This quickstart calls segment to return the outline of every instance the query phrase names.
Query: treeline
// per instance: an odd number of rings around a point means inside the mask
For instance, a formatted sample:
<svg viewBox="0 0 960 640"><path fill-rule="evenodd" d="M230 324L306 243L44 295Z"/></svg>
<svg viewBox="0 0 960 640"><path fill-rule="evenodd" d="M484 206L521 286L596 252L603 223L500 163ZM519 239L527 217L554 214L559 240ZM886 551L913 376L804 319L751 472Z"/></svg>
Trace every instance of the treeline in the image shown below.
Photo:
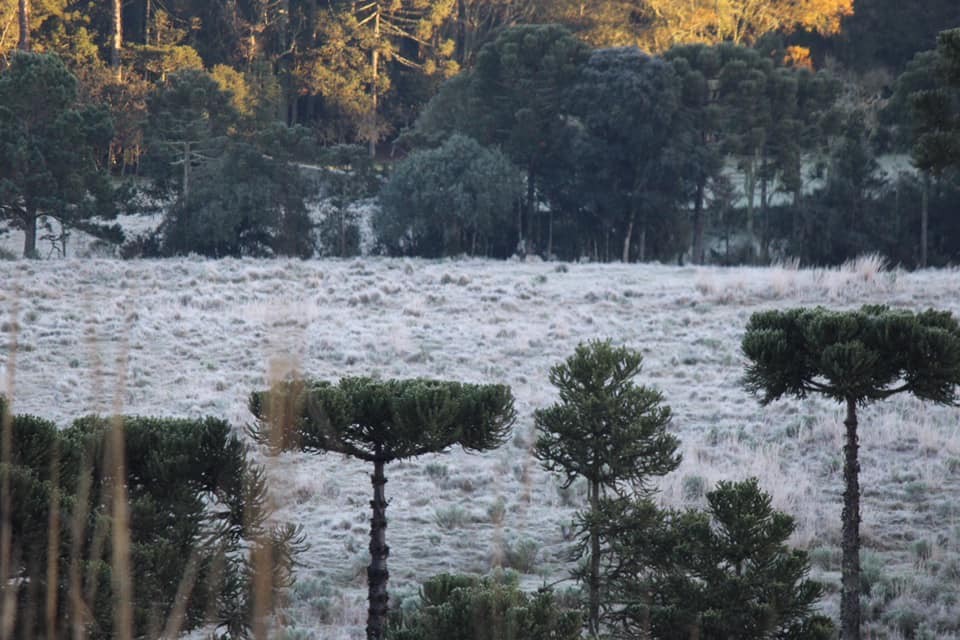
<svg viewBox="0 0 960 640"><path fill-rule="evenodd" d="M899 34L905 56L883 61L902 73L854 75L829 60L847 60L851 68L867 68L852 52L860 19L883 25L899 12L890 3L835 0L784 6L777 20L749 15L747 2L707 3L693 25L669 1L577 3L494 0L446 3L422 1L414 3L189 3L33 3L20 48L56 52L59 58L6 54L0 81L1 217L25 232L24 255L37 254L38 233L64 254L69 230L78 228L118 243L122 233L108 221L120 211L164 210L164 224L155 234L126 240L124 255L314 255L353 255L360 251L362 217L355 204L378 195L380 207L370 222L375 250L393 255L538 255L565 259L686 261L730 264L794 258L809 264L836 263L870 250L907 266L944 264L960 257L956 136L958 115L956 32L944 32L939 48L906 59L956 7L939 6ZM901 172L880 170L880 154L910 155ZM0 12L8 27L30 2L5 3ZM12 26L0 38L0 53L12 48ZM109 177L133 177L119 190Z"/></svg>

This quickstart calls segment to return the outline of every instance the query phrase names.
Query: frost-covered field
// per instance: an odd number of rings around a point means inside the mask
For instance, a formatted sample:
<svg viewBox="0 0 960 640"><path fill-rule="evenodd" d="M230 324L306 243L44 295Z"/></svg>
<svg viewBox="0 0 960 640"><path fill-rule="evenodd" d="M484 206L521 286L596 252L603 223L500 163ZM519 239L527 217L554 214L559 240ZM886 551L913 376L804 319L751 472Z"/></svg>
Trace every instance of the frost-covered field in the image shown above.
<svg viewBox="0 0 960 640"><path fill-rule="evenodd" d="M320 379L359 374L387 377L427 376L474 382L505 382L513 387L519 416L513 438L498 450L481 455L452 452L388 466L391 591L410 592L421 578L443 571L485 572L524 540L535 540L538 549L525 581L530 586L563 578L567 570L567 524L585 496L579 485L566 492L532 459L532 411L555 400L546 373L581 341L608 337L645 353L642 382L662 389L675 414L673 428L683 441L684 463L662 483L662 501L677 506L702 504L702 489L721 479L757 475L778 506L799 519L794 543L813 550L817 576L839 583L841 407L820 399L779 402L764 409L739 386L743 364L738 345L750 313L766 308L821 304L843 308L876 302L914 309L934 306L960 314L960 271L879 272L869 262L841 271L799 271L787 268L721 270L654 266L462 261L439 262L372 259L349 261L161 260L157 261L69 260L0 262L1 378L13 387L14 410L62 421L93 411L185 416L219 415L240 426L249 420L245 405L248 393L291 369ZM960 411L897 398L862 412L863 532L870 570L889 584L872 624L895 625L894 611L915 611L926 621L955 621L960 569ZM305 523L311 548L300 571L287 622L321 638L362 637L369 492L368 468L337 456L285 455L268 461L280 516ZM831 593L824 608L835 615L838 599Z"/></svg>

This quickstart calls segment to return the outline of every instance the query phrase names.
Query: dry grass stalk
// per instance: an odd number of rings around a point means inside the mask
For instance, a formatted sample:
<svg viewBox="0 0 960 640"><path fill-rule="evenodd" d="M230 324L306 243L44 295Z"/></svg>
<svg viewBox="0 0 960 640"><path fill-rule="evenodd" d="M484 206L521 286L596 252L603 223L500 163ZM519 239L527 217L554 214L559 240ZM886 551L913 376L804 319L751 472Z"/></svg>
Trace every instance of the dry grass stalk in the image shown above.
<svg viewBox="0 0 960 640"><path fill-rule="evenodd" d="M0 639L7 640L12 636L16 619L16 592L19 584L12 572L12 554L13 550L11 514L12 502L10 476L13 436L13 425L12 400L14 396L19 314L19 287L16 287L12 301L10 331L10 344L7 368L7 376L5 393L7 400L3 414L0 418L2 425L0 439L0 497L0 511L2 518L0 525L0 574L2 602L0 602Z"/></svg>
<svg viewBox="0 0 960 640"><path fill-rule="evenodd" d="M133 635L133 612L132 608L133 586L130 562L130 533L129 508L126 484L126 476L124 421L122 415L122 408L128 356L126 339L122 351L117 363L118 368L111 433L107 452L112 472L111 500L113 525L111 575L115 600L114 609L114 634L117 640L131 640Z"/></svg>

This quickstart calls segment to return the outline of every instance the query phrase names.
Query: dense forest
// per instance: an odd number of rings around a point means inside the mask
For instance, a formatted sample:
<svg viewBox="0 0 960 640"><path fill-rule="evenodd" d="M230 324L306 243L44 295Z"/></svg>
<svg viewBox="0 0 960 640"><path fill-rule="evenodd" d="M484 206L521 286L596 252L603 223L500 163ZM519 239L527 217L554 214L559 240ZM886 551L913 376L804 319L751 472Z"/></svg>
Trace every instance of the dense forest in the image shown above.
<svg viewBox="0 0 960 640"><path fill-rule="evenodd" d="M353 255L359 252L363 225L374 235L374 250L392 255L540 255L545 258L736 263L794 259L806 264L836 263L870 250L910 267L955 262L960 254L957 180L960 43L960 6L949 0L925 2L924 12L890 0L809 0L805 2L742 0L391 0L225 0L217 3L182 0L2 0L0 9L0 218L25 233L24 255L38 254L38 235L65 254L67 229L81 229L122 245L124 255ZM127 239L109 220L119 212L164 211L164 223L154 234ZM375 201L367 221L356 204Z"/></svg>

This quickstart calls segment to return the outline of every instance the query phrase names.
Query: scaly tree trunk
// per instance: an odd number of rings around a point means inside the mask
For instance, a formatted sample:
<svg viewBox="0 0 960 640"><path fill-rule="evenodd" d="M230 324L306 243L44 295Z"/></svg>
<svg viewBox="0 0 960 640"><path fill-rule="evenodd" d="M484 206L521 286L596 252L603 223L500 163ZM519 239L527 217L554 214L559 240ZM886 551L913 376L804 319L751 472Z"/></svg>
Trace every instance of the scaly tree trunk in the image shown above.
<svg viewBox="0 0 960 640"><path fill-rule="evenodd" d="M29 52L31 47L30 42L30 28L29 26L31 5L29 0L19 0L18 10L19 26L19 35L18 50Z"/></svg>
<svg viewBox="0 0 960 640"><path fill-rule="evenodd" d="M694 264L702 265L704 262L704 226L703 205L706 182L705 176L699 176L697 182L694 206L693 225L693 260Z"/></svg>
<svg viewBox="0 0 960 640"><path fill-rule="evenodd" d="M859 528L860 524L860 497L856 400L849 396L846 401L847 413L844 423L846 430L846 443L844 447L844 469L845 489L843 497L844 502L842 514L842 585L841 608L841 640L860 640L860 560L859 556L860 544Z"/></svg>
<svg viewBox="0 0 960 640"><path fill-rule="evenodd" d="M112 5L113 10L112 23L111 46L111 69L116 83L122 83L122 77L121 55L122 43L122 0L113 0Z"/></svg>
<svg viewBox="0 0 960 640"><path fill-rule="evenodd" d="M190 178L189 173L191 157L190 142L184 142L183 172L182 177L182 197L184 206L187 205L189 197L189 188Z"/></svg>
<svg viewBox="0 0 960 640"><path fill-rule="evenodd" d="M640 262L645 262L646 256L646 242L647 228L646 215L644 215L641 220L638 242L638 258Z"/></svg>
<svg viewBox="0 0 960 640"><path fill-rule="evenodd" d="M37 253L36 244L37 246L37 215L35 211L28 210L24 218L24 242L23 257L30 258L36 257Z"/></svg>
<svg viewBox="0 0 960 640"><path fill-rule="evenodd" d="M589 588L589 612L588 626L590 637L595 638L599 636L600 586L600 544L598 526L593 522L590 529L590 565ZM599 482L591 481L590 486L590 493L591 513L595 515L599 510L599 494L600 486Z"/></svg>
<svg viewBox="0 0 960 640"><path fill-rule="evenodd" d="M926 268L928 263L928 235L929 213L929 206L930 176L929 172L924 172L921 200L921 226L920 249L920 268Z"/></svg>
<svg viewBox="0 0 960 640"><path fill-rule="evenodd" d="M631 241L635 224L636 212L636 206L631 202L631 209L623 244L622 257L622 262L626 263L629 262L631 243Z"/></svg>
<svg viewBox="0 0 960 640"><path fill-rule="evenodd" d="M386 543L385 536L387 524L386 515L387 504L384 489L386 482L384 471L385 462L377 458L374 462L374 472L371 478L374 494L371 503L372 512L369 549L371 560L367 569L369 610L366 632L368 640L382 640L385 635L388 611L388 600L387 585L389 574L387 568L387 559L389 555L389 548Z"/></svg>
<svg viewBox="0 0 960 640"><path fill-rule="evenodd" d="M378 6L374 19L374 47L371 54L372 77L371 90L371 112L369 149L371 158L374 158L376 154L377 136L376 130L377 126L378 102L379 98L378 88L379 66L380 22L380 10Z"/></svg>

